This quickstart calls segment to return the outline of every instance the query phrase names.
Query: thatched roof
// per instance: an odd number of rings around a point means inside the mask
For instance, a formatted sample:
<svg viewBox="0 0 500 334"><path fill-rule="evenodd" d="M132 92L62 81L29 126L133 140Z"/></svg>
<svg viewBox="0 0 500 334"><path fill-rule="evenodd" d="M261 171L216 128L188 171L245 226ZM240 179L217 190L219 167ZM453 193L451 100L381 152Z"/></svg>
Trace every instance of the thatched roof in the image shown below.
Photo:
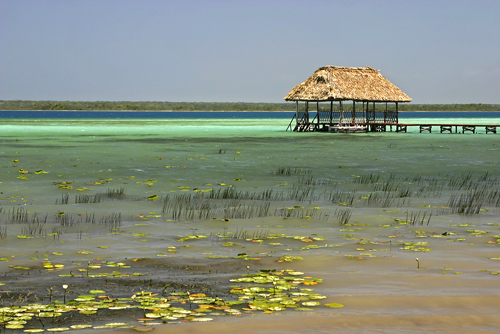
<svg viewBox="0 0 500 334"><path fill-rule="evenodd" d="M296 86L290 91L284 99L288 101L302 100L303 101L319 101L342 100L397 102L409 102L413 99L409 97L376 70L370 67L348 67L326 66L318 69L307 80Z"/></svg>

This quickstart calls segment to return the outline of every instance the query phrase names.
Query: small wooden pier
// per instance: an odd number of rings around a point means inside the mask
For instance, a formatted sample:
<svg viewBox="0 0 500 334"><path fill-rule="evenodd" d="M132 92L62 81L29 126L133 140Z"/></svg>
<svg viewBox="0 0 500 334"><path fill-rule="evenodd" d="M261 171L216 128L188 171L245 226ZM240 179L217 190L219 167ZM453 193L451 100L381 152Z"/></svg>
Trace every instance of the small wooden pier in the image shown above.
<svg viewBox="0 0 500 334"><path fill-rule="evenodd" d="M399 123L385 123L381 124L376 124L375 126L366 124L369 129L373 132L386 132L387 130L391 131L400 132L407 132L408 127L418 127L420 133L432 133L433 128L441 133L476 133L476 130L484 128L486 134L491 133L497 134L497 129L500 125L482 124L441 124L433 123L429 124Z"/></svg>
<svg viewBox="0 0 500 334"><path fill-rule="evenodd" d="M379 132L400 132L407 133L409 128L418 128L419 133L432 133L432 132L461 134L470 133L491 133L496 134L500 124L451 124L429 123L422 124L410 123L396 123L392 122L372 123L361 122L353 124L325 123L299 123L292 129L295 117L293 117L286 130L292 130L298 132L320 132L343 133L356 133Z"/></svg>

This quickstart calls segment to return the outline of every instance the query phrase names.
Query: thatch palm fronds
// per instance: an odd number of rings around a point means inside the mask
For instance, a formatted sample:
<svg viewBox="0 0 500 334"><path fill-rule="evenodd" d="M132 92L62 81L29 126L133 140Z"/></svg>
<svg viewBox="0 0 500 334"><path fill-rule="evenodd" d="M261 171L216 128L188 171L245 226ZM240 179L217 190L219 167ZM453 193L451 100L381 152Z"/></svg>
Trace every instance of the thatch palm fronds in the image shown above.
<svg viewBox="0 0 500 334"><path fill-rule="evenodd" d="M412 99L383 76L376 70L370 67L348 67L324 66L315 71L307 80L296 86L290 91L284 99L288 101L338 101L343 100L366 101L391 102L411 102Z"/></svg>

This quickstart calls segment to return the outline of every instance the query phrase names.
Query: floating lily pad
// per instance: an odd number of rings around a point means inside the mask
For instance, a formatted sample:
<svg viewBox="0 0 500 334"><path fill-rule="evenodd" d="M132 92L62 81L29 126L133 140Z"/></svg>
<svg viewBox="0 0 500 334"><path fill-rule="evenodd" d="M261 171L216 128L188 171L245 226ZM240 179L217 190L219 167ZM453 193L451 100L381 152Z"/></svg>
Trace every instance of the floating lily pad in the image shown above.
<svg viewBox="0 0 500 334"><path fill-rule="evenodd" d="M328 304L324 304L324 306L332 308L340 308L344 307L344 305L337 303L330 303Z"/></svg>

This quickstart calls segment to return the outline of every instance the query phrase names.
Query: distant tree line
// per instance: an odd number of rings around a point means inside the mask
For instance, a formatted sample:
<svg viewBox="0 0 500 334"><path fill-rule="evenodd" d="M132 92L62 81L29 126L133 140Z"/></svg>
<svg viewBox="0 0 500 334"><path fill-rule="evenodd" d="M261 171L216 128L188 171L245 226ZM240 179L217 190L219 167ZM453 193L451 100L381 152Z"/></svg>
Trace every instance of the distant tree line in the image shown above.
<svg viewBox="0 0 500 334"><path fill-rule="evenodd" d="M0 100L0 110L80 110L103 111L119 111L123 110L128 111L295 111L295 103L291 102L275 103L222 102L155 102L107 101L48 101ZM399 111L500 111L500 104L427 104L399 103ZM376 108L384 108L384 104L378 104ZM311 103L311 109L313 111L315 103Z"/></svg>

